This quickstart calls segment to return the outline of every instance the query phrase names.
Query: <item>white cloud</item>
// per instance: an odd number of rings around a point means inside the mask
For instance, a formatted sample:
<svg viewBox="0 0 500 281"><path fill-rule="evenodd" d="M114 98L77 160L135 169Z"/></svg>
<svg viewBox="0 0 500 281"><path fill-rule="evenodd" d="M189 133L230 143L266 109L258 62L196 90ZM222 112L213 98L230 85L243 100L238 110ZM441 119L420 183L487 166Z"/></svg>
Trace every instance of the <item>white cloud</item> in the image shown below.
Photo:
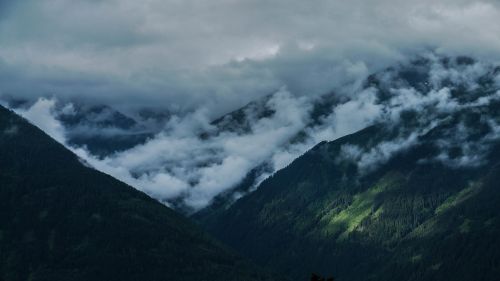
<svg viewBox="0 0 500 281"><path fill-rule="evenodd" d="M33 106L26 110L16 110L16 113L20 115L29 120L47 134L60 143L64 144L66 140L64 133L64 127L53 116L52 111L55 105L55 100L51 99L40 98Z"/></svg>
<svg viewBox="0 0 500 281"><path fill-rule="evenodd" d="M444 136L433 142L441 152L432 159L421 159L421 162L438 161L452 167L478 167L484 164L492 143L497 142L500 138L495 116L491 116L491 109L482 114L480 123L474 125L480 127L486 121L491 132L474 140L470 140L471 136L482 134L477 131L482 128L467 127L462 121L448 128L446 124L464 110L469 114L500 100L500 91L496 90L492 94L485 81L480 83L480 79L489 78L494 79L494 65L475 62L465 65L457 65L453 60L445 63L440 62L441 58L430 55L431 65L429 73L430 88L422 91L404 84L402 88L393 72L385 73L380 76L383 89L388 89L391 95L388 101L378 104L380 115L371 120L384 121L390 128L400 133L396 136L384 137L380 140L365 147L352 144L343 144L336 160L340 162L345 160L355 162L362 174L368 173L385 163L395 155L404 151L420 143L419 139L435 128L442 125L441 131ZM401 119L402 113L410 111L416 113L414 124L406 128ZM452 89L460 92L452 96ZM479 89L479 93L474 92Z"/></svg>
<svg viewBox="0 0 500 281"><path fill-rule="evenodd" d="M239 183L250 170L271 158L285 144L295 135L306 126L309 119L310 101L304 98L296 98L283 89L274 94L266 103L267 107L275 113L270 116L258 119L250 110L248 115L251 129L247 132L222 131L207 138L201 138L201 133L214 131L215 127L210 124L204 108L187 115L171 118L162 132L145 143L128 150L99 159L93 156L83 148L70 148L88 164L133 186L164 202L182 197L189 207L196 209L206 206L213 197ZM53 112L56 105L56 100L40 99L29 108L18 112L62 143L65 143L63 128ZM61 109L68 112L68 105Z"/></svg>

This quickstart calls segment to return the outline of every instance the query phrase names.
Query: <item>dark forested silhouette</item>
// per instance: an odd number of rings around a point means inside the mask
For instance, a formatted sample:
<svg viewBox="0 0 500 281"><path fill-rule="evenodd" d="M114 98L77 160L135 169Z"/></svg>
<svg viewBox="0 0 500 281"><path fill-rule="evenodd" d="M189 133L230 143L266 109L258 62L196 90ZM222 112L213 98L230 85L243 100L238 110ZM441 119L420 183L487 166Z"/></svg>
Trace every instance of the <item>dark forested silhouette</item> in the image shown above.
<svg viewBox="0 0 500 281"><path fill-rule="evenodd" d="M0 105L0 280L10 281L27 280L37 281L142 280L221 280L275 280L213 240L184 218L146 195L107 175L88 167L73 154L39 130Z"/></svg>
<svg viewBox="0 0 500 281"><path fill-rule="evenodd" d="M324 278L326 277L320 277L322 276L315 274L317 273L312 273L310 280L311 281L334 281L336 280L332 277Z"/></svg>

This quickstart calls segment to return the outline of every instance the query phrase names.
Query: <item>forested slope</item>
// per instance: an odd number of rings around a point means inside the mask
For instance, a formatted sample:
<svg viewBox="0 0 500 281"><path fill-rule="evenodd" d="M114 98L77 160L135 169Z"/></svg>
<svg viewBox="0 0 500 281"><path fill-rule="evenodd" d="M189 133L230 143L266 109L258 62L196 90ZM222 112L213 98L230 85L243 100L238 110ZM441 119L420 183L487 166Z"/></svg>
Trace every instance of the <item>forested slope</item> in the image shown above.
<svg viewBox="0 0 500 281"><path fill-rule="evenodd" d="M0 106L0 230L0 280L10 281L21 280L175 280L272 280L267 274L261 274L258 269L249 264L201 231L187 220L151 198L105 174L88 167L73 154L32 125Z"/></svg>
<svg viewBox="0 0 500 281"><path fill-rule="evenodd" d="M313 272L325 275L333 275L342 280L496 280L500 274L500 122L500 93L492 78L498 75L498 69L473 79L469 73L464 80L444 80L437 87L431 85L425 62L409 71L397 73L397 80L387 74L370 77L367 83L379 104L388 103L387 115L373 126L331 142L322 142L288 166L263 182L256 191L239 200L229 208L215 212L204 212L196 216L207 229L219 238L262 265L277 269L297 280L304 280ZM457 59L456 65L445 62L454 67L473 64L470 60Z"/></svg>

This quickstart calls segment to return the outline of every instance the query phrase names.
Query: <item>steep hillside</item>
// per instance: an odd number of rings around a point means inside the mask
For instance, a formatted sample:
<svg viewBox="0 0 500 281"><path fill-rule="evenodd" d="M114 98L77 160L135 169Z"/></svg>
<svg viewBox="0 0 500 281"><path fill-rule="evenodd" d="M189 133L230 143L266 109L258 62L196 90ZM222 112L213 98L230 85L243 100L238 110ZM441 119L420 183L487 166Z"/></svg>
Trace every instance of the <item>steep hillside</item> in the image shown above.
<svg viewBox="0 0 500 281"><path fill-rule="evenodd" d="M341 280L496 280L500 274L500 122L500 92L498 86L499 68L492 68L472 73L473 61L461 57L453 61L442 61L445 68L429 70L428 62L416 62L410 71L392 70L370 77L366 84L367 90L378 98L376 104L383 107L384 114L375 125L332 142L322 142L288 166L263 182L256 191L242 198L229 208L212 212L205 212L197 217L210 232L262 265L277 269L297 280L305 280L311 272L335 276ZM440 75L438 84L434 79L437 71Z"/></svg>
<svg viewBox="0 0 500 281"><path fill-rule="evenodd" d="M271 280L269 276L261 273L255 268L200 231L188 221L154 200L109 176L88 167L78 158L38 129L4 108L0 107L0 215L0 280L10 281L21 280L198 280Z"/></svg>

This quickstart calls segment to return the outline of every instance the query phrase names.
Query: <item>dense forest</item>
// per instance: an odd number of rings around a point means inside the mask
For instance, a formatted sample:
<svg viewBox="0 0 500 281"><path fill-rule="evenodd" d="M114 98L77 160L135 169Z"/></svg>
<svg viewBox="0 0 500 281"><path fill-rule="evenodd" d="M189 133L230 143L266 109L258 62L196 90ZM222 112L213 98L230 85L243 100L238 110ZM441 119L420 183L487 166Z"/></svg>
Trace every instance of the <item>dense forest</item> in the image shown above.
<svg viewBox="0 0 500 281"><path fill-rule="evenodd" d="M31 124L0 106L0 199L0 280L10 281L25 280L49 281L60 280L197 280L276 280L249 263L208 236L187 220L155 200L107 175L86 166L84 162Z"/></svg>
<svg viewBox="0 0 500 281"><path fill-rule="evenodd" d="M37 128L7 109L0 107L0 254L0 280L239 280L349 280L412 280L497 280L500 270L500 96L495 80L500 72L500 68L490 68L486 74L466 83L443 79L438 91L428 84L429 61L416 61L408 68L387 70L369 77L363 86L377 95L377 106L384 106L385 115L366 128L332 141L323 141L261 183L255 191L248 192L267 164L255 167L235 188L217 197L210 206L192 216L208 233L159 202L108 175L99 172ZM231 130L251 130L241 112L236 110L225 118L214 121L212 125ZM312 108L311 126L323 118L330 108L343 101L325 97ZM453 62L443 61L442 65L450 65L454 68L473 67L474 60L458 58ZM259 114L263 119L275 113L263 108ZM246 195L234 202L234 192ZM399 85L404 89L396 93L393 85ZM250 103L250 107L259 107L260 103Z"/></svg>
<svg viewBox="0 0 500 281"><path fill-rule="evenodd" d="M488 77L481 77L477 88L470 90L449 80L445 85L450 92L440 111L438 101L402 110L395 116L355 133L330 142L322 142L288 166L263 182L256 191L244 197L229 207L205 210L194 216L207 229L217 237L261 265L280 270L295 280L308 280L312 271L342 280L497 280L500 275L500 184L500 144L498 131L500 103L497 97L498 93ZM438 92L428 89L427 77L413 70L398 73L400 82L432 95ZM380 100L391 99L391 89L384 87L378 76L368 78L367 87L377 87ZM464 57L459 63L470 64ZM393 86L398 80L391 80Z"/></svg>

